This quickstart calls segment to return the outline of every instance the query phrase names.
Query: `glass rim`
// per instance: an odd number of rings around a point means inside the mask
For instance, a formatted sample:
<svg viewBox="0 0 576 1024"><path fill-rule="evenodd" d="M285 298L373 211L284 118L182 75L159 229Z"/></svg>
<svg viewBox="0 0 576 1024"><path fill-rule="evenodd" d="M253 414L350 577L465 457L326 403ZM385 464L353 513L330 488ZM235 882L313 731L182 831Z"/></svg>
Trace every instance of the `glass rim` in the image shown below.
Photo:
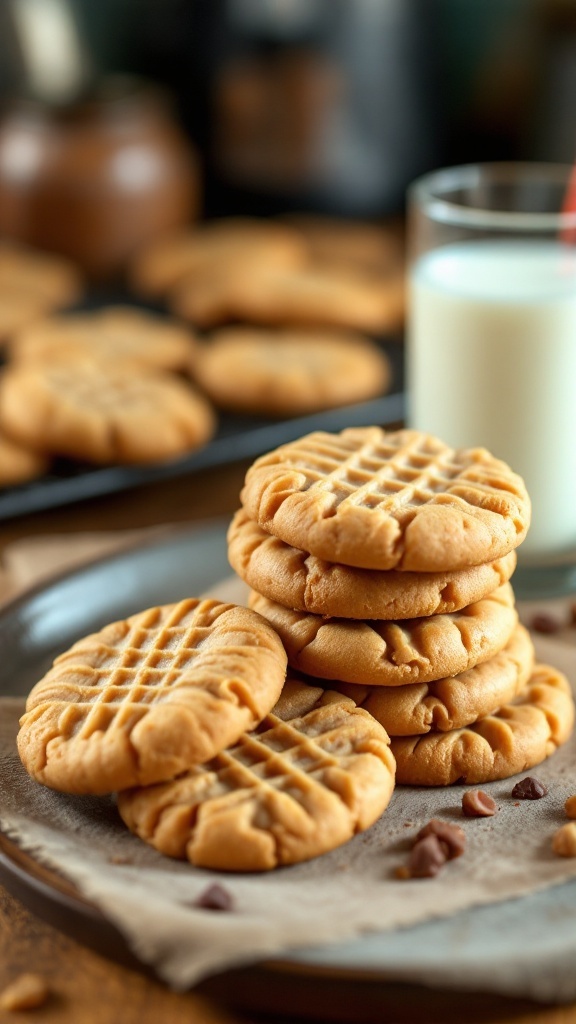
<svg viewBox="0 0 576 1024"><path fill-rule="evenodd" d="M458 165L433 171L415 180L408 188L408 198L410 203L418 204L431 220L454 226L519 230L523 229L548 231L576 228L576 211L538 212L510 210L493 210L486 207L465 205L442 197L441 192L464 186L474 187L484 180L488 183L525 182L545 183L568 186L573 169L570 164L537 162L490 162Z"/></svg>

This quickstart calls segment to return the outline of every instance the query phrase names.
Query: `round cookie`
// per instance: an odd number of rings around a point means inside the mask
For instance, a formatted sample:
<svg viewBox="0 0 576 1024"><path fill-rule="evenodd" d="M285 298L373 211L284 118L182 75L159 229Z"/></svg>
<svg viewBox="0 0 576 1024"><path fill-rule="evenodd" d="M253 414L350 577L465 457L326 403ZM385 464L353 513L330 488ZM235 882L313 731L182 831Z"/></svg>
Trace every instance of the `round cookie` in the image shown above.
<svg viewBox="0 0 576 1024"><path fill-rule="evenodd" d="M45 316L50 307L43 296L22 291L12 291L7 287L0 286L0 343L6 343L17 332Z"/></svg>
<svg viewBox="0 0 576 1024"><path fill-rule="evenodd" d="M240 577L258 593L289 608L320 615L358 619L402 619L454 612L485 597L507 581L514 571L517 559L514 551L498 560L465 569L441 573L423 573L362 569L325 561L289 545L268 533L250 519L244 509L240 509L234 517L228 531L228 555L230 563Z"/></svg>
<svg viewBox="0 0 576 1024"><path fill-rule="evenodd" d="M242 736L236 746L217 755L211 761L166 784L119 793L118 806L122 818L132 831L166 855L186 859L198 867L237 871L260 871L307 860L337 847L372 824L388 805L394 786L394 763L385 731L373 718L344 696L289 680L276 707L253 732Z"/></svg>
<svg viewBox="0 0 576 1024"><path fill-rule="evenodd" d="M290 330L265 331L252 328L231 328L217 333L201 348L195 370L196 380L215 404L223 408L244 413L277 417L288 417L367 400L381 394L388 388L391 377L391 367L385 354L374 344L360 335L329 332L310 332Z"/></svg>
<svg viewBox="0 0 576 1024"><path fill-rule="evenodd" d="M534 661L534 648L527 630L518 623L507 645L490 659L457 675L432 682L395 687L370 687L345 683L329 684L352 699L380 722L390 736L412 736L435 732L446 732L464 727L494 712L515 698L525 687L532 672Z"/></svg>
<svg viewBox="0 0 576 1024"><path fill-rule="evenodd" d="M215 273L212 268L202 274L181 281L171 294L169 304L176 313L200 327L209 328L232 321L271 326L350 329L378 334L397 328L402 321L404 313L404 281L401 275L387 281L338 269L306 266L302 267L280 268L264 262L252 266L241 257L237 264L228 268L225 273Z"/></svg>
<svg viewBox="0 0 576 1024"><path fill-rule="evenodd" d="M0 383L0 420L12 437L33 449L102 464L113 462L127 464L150 463L180 457L208 441L214 431L215 421L210 404L186 383L171 375L151 372L121 365L106 367L100 363L75 361L69 364L14 365L5 372Z"/></svg>
<svg viewBox="0 0 576 1024"><path fill-rule="evenodd" d="M38 682L29 695L18 738L18 750L26 770L42 784L65 792L102 794L124 788L167 780L210 758L235 741L246 730L256 725L279 699L285 677L286 657L278 637L265 621L247 609L213 600L187 599L176 604L152 608L113 624L77 642L56 660L46 676Z"/></svg>
<svg viewBox="0 0 576 1024"><path fill-rule="evenodd" d="M512 703L505 705L495 714L484 718L466 728L446 733L429 733L425 736L396 738L390 743L397 762L397 782L416 786L440 786L458 783L480 784L512 776L535 766L548 757L570 737L574 722L574 703L569 683L561 673L548 665L536 665L525 691Z"/></svg>
<svg viewBox="0 0 576 1024"><path fill-rule="evenodd" d="M239 217L219 219L199 225L191 230L170 235L155 241L138 255L131 269L131 283L138 293L154 297L165 295L186 278L189 284L203 275L220 275L224 266L227 273L237 265L254 268L259 265L282 267L298 266L307 260L307 247L300 233L294 228L280 222Z"/></svg>
<svg viewBox="0 0 576 1024"><path fill-rule="evenodd" d="M287 216L288 223L296 227L305 237L312 263L352 268L365 273L379 274L381 278L399 268L403 262L403 249L402 232L399 225L382 225L375 222L367 222L348 219L340 219L310 214L296 214Z"/></svg>
<svg viewBox="0 0 576 1024"><path fill-rule="evenodd" d="M334 619L293 611L254 592L250 594L249 605L269 621L279 634L286 649L290 666L309 675L325 679L375 686L400 686L418 682L423 683L457 674L488 660L507 644L518 621L512 588L508 582L490 595L458 612L401 621Z"/></svg>
<svg viewBox="0 0 576 1024"><path fill-rule="evenodd" d="M50 317L36 322L13 338L9 348L10 357L15 361L44 362L92 357L109 365L119 360L128 360L145 367L168 370L187 370L192 365L197 348L196 341L190 330L166 318L130 306L109 306L92 312Z"/></svg>
<svg viewBox="0 0 576 1024"><path fill-rule="evenodd" d="M248 471L240 499L251 519L288 544L326 560L369 569L439 572L465 568L501 558L524 540L530 521L531 505L523 480L482 447L455 451L433 436L411 430L387 432L378 427L348 428L339 434L317 432L282 446L257 460Z"/></svg>

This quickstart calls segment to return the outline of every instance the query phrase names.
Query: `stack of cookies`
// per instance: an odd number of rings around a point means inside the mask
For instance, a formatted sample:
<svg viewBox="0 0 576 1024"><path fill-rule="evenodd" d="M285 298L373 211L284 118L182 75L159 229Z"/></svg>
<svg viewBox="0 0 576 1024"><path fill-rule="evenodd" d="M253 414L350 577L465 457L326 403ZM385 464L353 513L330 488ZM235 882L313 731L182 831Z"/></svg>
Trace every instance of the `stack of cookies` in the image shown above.
<svg viewBox="0 0 576 1024"><path fill-rule="evenodd" d="M248 472L238 511L229 529L229 559L236 572L252 587L250 605L271 623L282 639L291 668L307 674L309 683L334 688L371 713L392 738L398 782L426 786L464 782L481 783L514 775L542 761L570 736L575 709L567 680L550 666L534 666L534 651L528 632L519 624L510 579L516 563L515 549L527 534L531 505L522 479L484 449L454 450L429 435L407 430L387 433L376 427L346 430L337 435L314 433L258 459Z"/></svg>

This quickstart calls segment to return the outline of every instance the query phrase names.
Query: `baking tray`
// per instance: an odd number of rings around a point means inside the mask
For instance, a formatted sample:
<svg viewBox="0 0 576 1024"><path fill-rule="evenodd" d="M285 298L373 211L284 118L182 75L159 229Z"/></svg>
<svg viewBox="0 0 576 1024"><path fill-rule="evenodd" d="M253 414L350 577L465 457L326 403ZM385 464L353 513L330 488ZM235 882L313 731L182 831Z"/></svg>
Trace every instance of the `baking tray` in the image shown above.
<svg viewBox="0 0 576 1024"><path fill-rule="evenodd" d="M387 425L400 422L404 416L403 367L403 344L399 339L385 339L377 341L390 360L392 368L392 385L389 394L373 400L300 417L280 420L219 413L218 428L214 438L199 450L184 458L150 466L116 466L97 467L63 459L55 460L47 474L29 483L0 491L0 522L23 515L108 495L163 480L175 478L229 463L252 458L314 430L339 431L350 426ZM109 304L129 305L152 312L167 313L161 307L144 304L125 294L101 294L89 296L83 304L68 311L72 313L96 309Z"/></svg>

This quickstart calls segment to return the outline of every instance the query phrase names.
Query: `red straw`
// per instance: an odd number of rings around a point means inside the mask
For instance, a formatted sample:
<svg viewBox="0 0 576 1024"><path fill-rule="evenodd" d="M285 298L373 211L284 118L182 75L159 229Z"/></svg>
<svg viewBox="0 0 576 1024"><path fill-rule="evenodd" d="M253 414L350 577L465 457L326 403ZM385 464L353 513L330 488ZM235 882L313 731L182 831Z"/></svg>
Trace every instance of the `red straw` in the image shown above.
<svg viewBox="0 0 576 1024"><path fill-rule="evenodd" d="M562 211L563 214L576 214L576 162L570 176L564 200ZM561 239L568 244L576 243L576 226L571 226L561 230Z"/></svg>

